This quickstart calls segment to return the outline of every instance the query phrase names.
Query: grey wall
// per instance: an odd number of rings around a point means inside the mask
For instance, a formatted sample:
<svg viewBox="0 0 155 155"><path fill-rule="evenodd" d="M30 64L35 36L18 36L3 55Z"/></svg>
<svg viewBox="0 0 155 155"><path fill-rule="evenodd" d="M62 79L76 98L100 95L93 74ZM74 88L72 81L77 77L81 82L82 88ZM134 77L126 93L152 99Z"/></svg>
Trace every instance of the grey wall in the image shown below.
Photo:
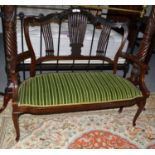
<svg viewBox="0 0 155 155"><path fill-rule="evenodd" d="M0 92L4 92L5 88L7 85L7 77L5 69L5 57L3 43L3 38L1 33L0 36Z"/></svg>
<svg viewBox="0 0 155 155"><path fill-rule="evenodd" d="M28 6L17 6L17 14L20 12L22 12L27 15L39 15L41 13L45 15L53 12L59 12L58 9L66 9L70 6L66 5L42 5L44 6L40 5L32 5L34 6L30 5L26 5ZM56 9L58 10L55 10Z"/></svg>
<svg viewBox="0 0 155 155"><path fill-rule="evenodd" d="M146 11L145 16L149 16L151 12L152 6L150 5L148 5Z"/></svg>
<svg viewBox="0 0 155 155"><path fill-rule="evenodd" d="M2 33L2 21L0 16L0 33ZM0 7L0 11L1 13L1 9Z"/></svg>
<svg viewBox="0 0 155 155"><path fill-rule="evenodd" d="M0 17L0 33L2 33L2 22Z"/></svg>

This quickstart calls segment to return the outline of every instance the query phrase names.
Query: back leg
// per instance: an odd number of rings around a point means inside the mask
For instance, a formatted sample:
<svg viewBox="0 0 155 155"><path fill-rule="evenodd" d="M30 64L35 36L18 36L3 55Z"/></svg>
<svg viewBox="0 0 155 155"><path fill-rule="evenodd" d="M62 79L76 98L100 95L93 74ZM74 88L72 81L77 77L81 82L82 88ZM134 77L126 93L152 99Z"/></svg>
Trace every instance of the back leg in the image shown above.
<svg viewBox="0 0 155 155"><path fill-rule="evenodd" d="M123 111L123 107L120 107L119 111L117 112L121 113Z"/></svg>

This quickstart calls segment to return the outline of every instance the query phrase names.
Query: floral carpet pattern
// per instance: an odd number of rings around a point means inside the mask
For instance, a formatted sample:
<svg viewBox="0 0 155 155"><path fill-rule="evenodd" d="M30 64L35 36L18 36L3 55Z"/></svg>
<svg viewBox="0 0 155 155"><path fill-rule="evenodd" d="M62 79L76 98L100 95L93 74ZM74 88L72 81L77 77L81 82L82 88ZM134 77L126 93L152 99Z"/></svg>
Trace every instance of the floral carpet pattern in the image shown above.
<svg viewBox="0 0 155 155"><path fill-rule="evenodd" d="M129 142L125 139L120 137L120 136L115 135L109 132L99 131L100 130L96 130L94 131L90 131L90 132L83 135L72 143L68 148L73 149L80 149L84 148L89 149L102 149L100 148L107 149L113 148L122 149L120 148L136 149L137 147Z"/></svg>
<svg viewBox="0 0 155 155"><path fill-rule="evenodd" d="M118 109L112 110L105 110L78 112L61 114L45 115L41 116L26 114L21 116L19 120L20 126L20 132L21 134L19 142L15 142L15 132L12 121L11 114L11 105L9 105L5 111L0 114L0 148L46 148L50 149L65 148L122 148L155 148L155 96L153 93L147 102L146 110L139 116L136 127L132 127L132 120L134 115L136 111L136 107L127 108L122 110L124 111L120 114L118 113Z"/></svg>

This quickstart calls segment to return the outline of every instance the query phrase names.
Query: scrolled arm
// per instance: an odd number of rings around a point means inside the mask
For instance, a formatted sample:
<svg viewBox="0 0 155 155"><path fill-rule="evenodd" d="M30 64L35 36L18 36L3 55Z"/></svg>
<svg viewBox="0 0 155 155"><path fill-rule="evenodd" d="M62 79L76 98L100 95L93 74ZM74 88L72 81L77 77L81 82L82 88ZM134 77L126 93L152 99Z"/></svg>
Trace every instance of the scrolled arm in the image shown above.
<svg viewBox="0 0 155 155"><path fill-rule="evenodd" d="M30 74L31 77L35 75L35 71L36 59L35 55L33 55L31 51L25 51L19 54L17 54L17 57L16 66L22 62L23 61L29 58L31 59Z"/></svg>
<svg viewBox="0 0 155 155"><path fill-rule="evenodd" d="M17 55L17 64L18 64L23 61L29 58L31 58L30 52L29 51L25 51Z"/></svg>
<svg viewBox="0 0 155 155"><path fill-rule="evenodd" d="M123 58L124 58L128 61L132 63L134 63L138 65L142 70L146 70L147 72L148 68L148 65L144 64L143 62L139 61L135 55L132 55L127 53L123 53L119 56Z"/></svg>
<svg viewBox="0 0 155 155"><path fill-rule="evenodd" d="M148 69L149 69L148 65L145 64L138 59L137 58L136 56L125 53L123 53L119 56L123 58L124 58L132 64L133 66L131 73L131 75L128 79L133 83L136 85L138 85L140 90L142 91L143 96L148 97L150 93L146 86L145 81L144 82L145 75Z"/></svg>

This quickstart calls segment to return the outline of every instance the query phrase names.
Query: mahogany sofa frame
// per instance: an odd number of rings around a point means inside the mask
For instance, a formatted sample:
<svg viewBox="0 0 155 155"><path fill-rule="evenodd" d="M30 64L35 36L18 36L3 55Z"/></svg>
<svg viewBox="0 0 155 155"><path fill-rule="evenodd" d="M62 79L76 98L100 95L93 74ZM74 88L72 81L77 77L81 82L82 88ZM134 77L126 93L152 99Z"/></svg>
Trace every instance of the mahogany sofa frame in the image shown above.
<svg viewBox="0 0 155 155"><path fill-rule="evenodd" d="M14 124L16 132L16 141L18 141L20 137L19 122L19 116L24 113L37 114L48 114L53 113L72 112L77 111L94 110L114 108L120 108L119 111L120 113L124 107L128 107L137 104L138 108L133 120L133 125L136 126L136 120L144 108L147 99L149 95L149 92L145 85L144 80L145 75L149 67L144 63L147 57L151 51L151 42L153 37L155 33L155 7L153 6L152 12L148 22L146 30L138 52L136 55L130 55L126 53L123 54L120 50L115 57L115 61L113 62L110 59L102 57L106 60L114 64L113 72L116 73L117 67L117 62L119 56L125 58L133 64L133 69L132 67L131 75L128 79L141 90L143 96L129 101L123 101L113 102L106 104L101 104L73 105L69 106L49 107L38 107L18 106L17 102L18 94L18 87L19 83L18 79L17 64L22 61L28 58L32 58L31 72L31 76L35 76L35 65L37 61L40 62L44 60L54 59L54 57L49 57L38 59L36 62L33 52L28 51L21 54L17 55L16 29L16 6L3 6L2 11L4 14L3 24L4 28L4 36L5 48L7 64L7 73L9 81L8 87L5 94L4 99L3 105L0 111L1 113L5 108L11 99L13 108L12 117ZM56 57L56 59L64 59L64 57ZM89 57L84 57L81 59L92 59ZM74 56L66 59L71 59L75 58ZM97 57L93 57L96 59L102 59ZM79 57L76 56L76 61Z"/></svg>

